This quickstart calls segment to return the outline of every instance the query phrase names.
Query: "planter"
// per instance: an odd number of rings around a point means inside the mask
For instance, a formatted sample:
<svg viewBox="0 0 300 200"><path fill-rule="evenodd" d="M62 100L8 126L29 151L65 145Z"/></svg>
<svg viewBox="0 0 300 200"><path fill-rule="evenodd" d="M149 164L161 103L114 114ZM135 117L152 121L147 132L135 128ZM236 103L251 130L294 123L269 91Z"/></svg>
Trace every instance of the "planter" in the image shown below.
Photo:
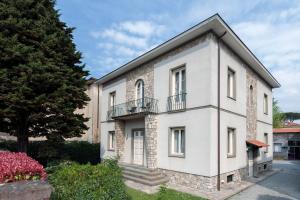
<svg viewBox="0 0 300 200"><path fill-rule="evenodd" d="M51 185L48 182L44 181L19 181L15 182L2 184L0 184L0 199L3 200L49 200L50 198L51 193L52 189Z"/></svg>

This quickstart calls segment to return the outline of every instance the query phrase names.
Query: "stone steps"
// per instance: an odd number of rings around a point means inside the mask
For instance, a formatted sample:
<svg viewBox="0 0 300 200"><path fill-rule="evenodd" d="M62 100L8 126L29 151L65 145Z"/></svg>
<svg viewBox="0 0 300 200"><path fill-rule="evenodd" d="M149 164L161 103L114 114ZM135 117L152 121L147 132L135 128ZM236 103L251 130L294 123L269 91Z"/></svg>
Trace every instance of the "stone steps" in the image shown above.
<svg viewBox="0 0 300 200"><path fill-rule="evenodd" d="M122 169L123 173L123 177L125 180L129 180L146 185L151 186L155 186L168 182L168 178L158 171L159 170L154 169L150 169L145 167L134 165L121 163L119 164Z"/></svg>

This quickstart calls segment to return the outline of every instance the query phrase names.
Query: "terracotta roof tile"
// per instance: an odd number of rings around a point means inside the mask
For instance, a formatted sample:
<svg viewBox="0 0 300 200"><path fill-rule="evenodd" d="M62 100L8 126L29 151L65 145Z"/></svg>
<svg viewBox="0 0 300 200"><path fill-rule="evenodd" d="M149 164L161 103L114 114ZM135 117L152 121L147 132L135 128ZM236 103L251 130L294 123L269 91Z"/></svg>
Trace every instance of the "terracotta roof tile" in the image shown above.
<svg viewBox="0 0 300 200"><path fill-rule="evenodd" d="M259 148L264 147L270 146L260 141L253 139L251 140L247 140L246 143L249 144L253 145L254 146Z"/></svg>
<svg viewBox="0 0 300 200"><path fill-rule="evenodd" d="M273 133L300 133L300 128L274 128L273 131Z"/></svg>

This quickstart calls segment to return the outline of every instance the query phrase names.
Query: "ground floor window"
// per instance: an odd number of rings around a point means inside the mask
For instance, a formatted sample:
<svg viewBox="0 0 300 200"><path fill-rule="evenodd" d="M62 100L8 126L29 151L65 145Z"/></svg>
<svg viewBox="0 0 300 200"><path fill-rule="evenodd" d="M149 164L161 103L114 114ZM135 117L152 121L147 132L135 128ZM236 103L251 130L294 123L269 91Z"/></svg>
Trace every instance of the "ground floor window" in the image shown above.
<svg viewBox="0 0 300 200"><path fill-rule="evenodd" d="M279 153L282 151L282 144L280 143L274 143L274 152Z"/></svg>
<svg viewBox="0 0 300 200"><path fill-rule="evenodd" d="M174 128L170 128L169 145L169 154L172 156L179 156L183 157L185 154L185 128L183 127L178 127Z"/></svg>
<svg viewBox="0 0 300 200"><path fill-rule="evenodd" d="M108 136L108 150L115 150L115 131L109 131Z"/></svg>
<svg viewBox="0 0 300 200"><path fill-rule="evenodd" d="M236 138L235 129L233 128L228 128L227 131L227 156L230 157L234 157L236 154Z"/></svg>

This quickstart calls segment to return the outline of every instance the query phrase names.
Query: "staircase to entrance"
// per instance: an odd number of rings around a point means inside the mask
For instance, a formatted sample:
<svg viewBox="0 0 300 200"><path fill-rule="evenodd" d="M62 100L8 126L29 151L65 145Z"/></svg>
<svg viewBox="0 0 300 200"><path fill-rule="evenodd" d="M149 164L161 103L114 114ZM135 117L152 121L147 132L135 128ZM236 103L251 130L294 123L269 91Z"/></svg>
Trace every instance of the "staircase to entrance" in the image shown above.
<svg viewBox="0 0 300 200"><path fill-rule="evenodd" d="M157 170L158 169L150 169L142 166L124 163L119 163L123 173L123 178L126 180L134 181L135 182L146 185L151 186L155 186L166 183L168 182L168 178Z"/></svg>

